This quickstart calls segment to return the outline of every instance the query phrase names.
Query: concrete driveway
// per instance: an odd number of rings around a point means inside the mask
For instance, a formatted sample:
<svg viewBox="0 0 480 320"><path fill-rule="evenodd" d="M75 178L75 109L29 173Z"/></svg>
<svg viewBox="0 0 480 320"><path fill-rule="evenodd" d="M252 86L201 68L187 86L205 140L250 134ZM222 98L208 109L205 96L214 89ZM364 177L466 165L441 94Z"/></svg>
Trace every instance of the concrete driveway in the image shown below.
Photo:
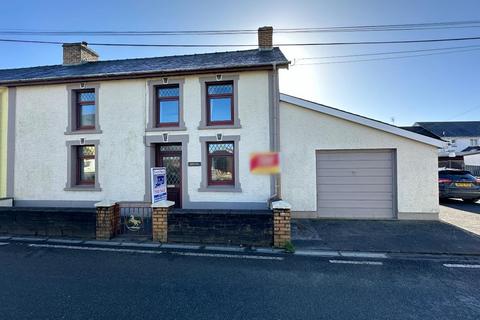
<svg viewBox="0 0 480 320"><path fill-rule="evenodd" d="M359 251L435 254L455 254L480 255L480 204L469 204L453 200L441 205L440 221L402 221L380 220L332 220L298 219L292 221L292 234L293 242L297 249L310 250Z"/></svg>
<svg viewBox="0 0 480 320"><path fill-rule="evenodd" d="M445 222L451 224L475 234L480 236L480 203L471 204L465 203L460 200L455 200L453 199L442 202L440 208L440 219Z"/></svg>

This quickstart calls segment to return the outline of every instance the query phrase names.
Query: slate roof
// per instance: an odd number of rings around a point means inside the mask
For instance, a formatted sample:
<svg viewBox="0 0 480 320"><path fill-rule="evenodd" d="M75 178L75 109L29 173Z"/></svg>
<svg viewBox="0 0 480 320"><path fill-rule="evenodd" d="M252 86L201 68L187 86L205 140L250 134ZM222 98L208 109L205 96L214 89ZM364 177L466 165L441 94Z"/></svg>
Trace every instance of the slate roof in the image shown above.
<svg viewBox="0 0 480 320"><path fill-rule="evenodd" d="M286 66L289 62L278 47L271 50L259 50L257 49L247 50L186 55L143 58L89 62L78 65L55 65L13 69L6 69L0 70L0 85L12 84L24 82L60 80L64 79L136 75L140 74L161 73L192 72L196 71L232 69L237 68L249 68L269 66L275 63L278 66Z"/></svg>
<svg viewBox="0 0 480 320"><path fill-rule="evenodd" d="M438 136L423 128L424 127L416 126L403 126L399 128L401 128L409 131L427 136L432 138L439 139L441 140L442 139Z"/></svg>
<svg viewBox="0 0 480 320"><path fill-rule="evenodd" d="M468 147L467 147L460 152L471 152L480 151L480 146L470 146Z"/></svg>
<svg viewBox="0 0 480 320"><path fill-rule="evenodd" d="M440 137L480 137L480 121L453 121L449 122L419 122L415 123L415 126L419 126Z"/></svg>

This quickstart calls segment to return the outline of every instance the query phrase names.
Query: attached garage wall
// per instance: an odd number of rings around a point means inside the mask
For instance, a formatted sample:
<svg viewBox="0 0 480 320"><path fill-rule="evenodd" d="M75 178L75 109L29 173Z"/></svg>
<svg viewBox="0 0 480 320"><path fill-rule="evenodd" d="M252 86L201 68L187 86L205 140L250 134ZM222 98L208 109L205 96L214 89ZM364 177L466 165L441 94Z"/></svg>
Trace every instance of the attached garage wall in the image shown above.
<svg viewBox="0 0 480 320"><path fill-rule="evenodd" d="M435 219L439 212L438 198L437 166L438 162L436 147L432 146L318 112L287 103L282 101L280 105L280 139L282 159L282 195L284 199L292 204L293 215L297 217L318 217L317 208L317 190L316 153L320 150L349 150L370 149L395 150L396 181L395 183L397 216L401 219Z"/></svg>

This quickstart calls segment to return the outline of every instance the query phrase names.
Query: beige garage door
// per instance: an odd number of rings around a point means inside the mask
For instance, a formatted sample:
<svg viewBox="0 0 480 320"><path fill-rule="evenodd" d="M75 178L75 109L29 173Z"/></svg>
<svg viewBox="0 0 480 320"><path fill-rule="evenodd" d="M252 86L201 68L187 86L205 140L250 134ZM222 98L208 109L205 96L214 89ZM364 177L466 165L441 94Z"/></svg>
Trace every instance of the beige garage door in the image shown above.
<svg viewBox="0 0 480 320"><path fill-rule="evenodd" d="M393 174L394 154L391 150L350 150L346 151L316 151L317 171L317 209L319 217L346 218L374 218L389 219L394 218L394 178Z"/></svg>

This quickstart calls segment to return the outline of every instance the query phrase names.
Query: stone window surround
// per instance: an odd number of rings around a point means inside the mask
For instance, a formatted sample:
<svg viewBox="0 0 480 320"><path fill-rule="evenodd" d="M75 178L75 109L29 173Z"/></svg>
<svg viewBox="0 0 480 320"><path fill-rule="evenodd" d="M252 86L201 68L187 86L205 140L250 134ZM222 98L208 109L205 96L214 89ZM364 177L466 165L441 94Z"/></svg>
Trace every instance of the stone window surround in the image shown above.
<svg viewBox="0 0 480 320"><path fill-rule="evenodd" d="M67 180L66 185L64 189L66 191L102 191L99 181L98 168L99 168L98 161L98 153L99 148L100 140L85 140L83 145L80 140L75 140L73 141L66 141L67 151ZM93 186L87 185L77 185L76 182L77 169L76 148L85 145L95 145L95 183Z"/></svg>
<svg viewBox="0 0 480 320"><path fill-rule="evenodd" d="M199 138L201 145L202 173L200 188L197 190L200 192L242 192L240 181L239 170L239 147L240 135L226 135L221 138L223 139L218 141L216 136L208 136ZM207 143L210 142L222 142L222 141L226 142L230 141L234 141L234 161L235 183L233 186L229 185L221 186L223 185L208 185L208 176L207 178L208 171L207 167L208 163L207 154Z"/></svg>
<svg viewBox="0 0 480 320"><path fill-rule="evenodd" d="M185 79L183 78L168 78L167 83L164 83L163 79L161 80L151 80L147 81L148 89L148 116L146 132L169 131L186 131L187 129L185 125L184 118L184 98L183 100L184 90L183 91ZM162 85L171 85L174 84L178 84L179 88L179 126L168 126L156 127L156 120L155 118L156 114L155 110L156 106L156 95L155 88Z"/></svg>
<svg viewBox="0 0 480 320"><path fill-rule="evenodd" d="M201 120L198 127L199 130L208 129L218 129L237 128L241 128L238 109L238 85L239 75L222 75L221 79L219 79L215 76L199 77L199 80L201 88ZM206 92L207 83L222 82L225 81L233 81L233 108L234 112L233 117L234 125L207 125L207 90Z"/></svg>
<svg viewBox="0 0 480 320"><path fill-rule="evenodd" d="M71 84L66 86L68 94L68 124L64 135L81 134L97 134L102 133L99 122L99 94L100 84L96 83L79 83L75 84ZM76 90L87 90L89 89L95 89L95 129L91 130L79 130L76 128L77 124L76 99Z"/></svg>

